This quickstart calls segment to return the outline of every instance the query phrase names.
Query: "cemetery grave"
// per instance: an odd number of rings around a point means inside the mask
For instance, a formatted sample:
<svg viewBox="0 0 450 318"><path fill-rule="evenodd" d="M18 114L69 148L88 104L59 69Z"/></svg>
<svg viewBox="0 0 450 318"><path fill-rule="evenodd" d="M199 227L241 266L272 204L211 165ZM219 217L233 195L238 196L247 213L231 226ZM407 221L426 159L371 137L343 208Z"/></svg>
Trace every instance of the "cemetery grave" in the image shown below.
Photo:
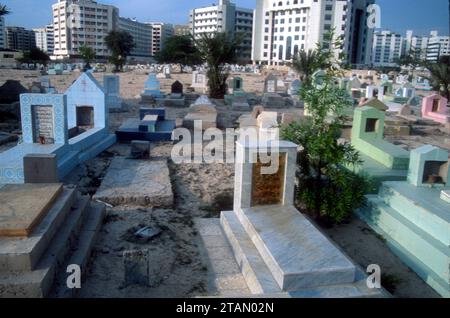
<svg viewBox="0 0 450 318"><path fill-rule="evenodd" d="M191 88L193 88L203 94L206 93L207 89L207 79L206 75L201 73L198 71L193 71L192 74Z"/></svg>
<svg viewBox="0 0 450 318"><path fill-rule="evenodd" d="M139 119L131 118L126 119L122 125L116 130L117 140L121 142L126 142L134 140L143 140L155 142L162 141L170 141L172 136L172 132L175 128L175 120L166 119L166 110L163 108L155 108L141 107L139 110Z"/></svg>
<svg viewBox="0 0 450 318"><path fill-rule="evenodd" d="M158 99L164 98L165 96L166 95L162 94L160 88L161 86L159 81L154 73L150 73L147 79L147 80L144 85L144 89L141 94L141 103L150 103Z"/></svg>
<svg viewBox="0 0 450 318"><path fill-rule="evenodd" d="M208 97L204 95L202 95L190 106L188 114L184 117L183 122L183 127L190 129L194 129L195 121L201 121L203 131L209 128L217 128L217 111L214 104L210 101Z"/></svg>
<svg viewBox="0 0 450 318"><path fill-rule="evenodd" d="M205 206L213 203L215 194L225 191L233 191L233 169L228 165L177 166L171 163L158 165L170 156L171 143L153 143L149 159L129 160L130 153L144 154L148 159L148 144L138 145L139 138L130 135L128 139L132 144L117 144L104 155L111 156L111 167L105 166L105 176L100 176L101 186L97 189L96 200L113 203L114 207L107 207L112 219L105 224L99 240L95 245L96 256L92 265L93 271L88 277L85 286L81 292L82 297L90 296L99 297L106 295L122 297L143 295L149 297L214 295L214 291L204 285L206 280L205 263L201 258L202 248L196 245L195 227L199 228L200 236L210 235L218 245L205 241L205 248L215 269L223 269L217 283L221 286L231 281L225 272L233 273L236 278L223 296L252 295L257 288L267 288L263 283L254 284L250 274L243 272L233 258L243 254L238 250L229 249L227 240L232 236L218 235L217 229L221 230L218 219L208 219L202 227L201 222L190 223L194 217L203 217L219 216ZM136 285L122 286L124 272L120 270L117 274L108 269L125 267L123 258L126 251L143 250L149 247L124 243L121 235L139 223L151 226L161 224L169 229L162 232L162 236L154 241L154 250L149 252L154 263L164 262L165 256L172 269L163 269L154 276L166 277L151 288ZM155 99L149 99L150 107L139 107L136 95L147 77L144 73L131 72L118 75L121 79L120 92L114 98L124 96L130 106L119 113L109 114L106 120L121 123L132 116L138 118L131 131L124 133L135 133L140 130L150 133L157 128L157 122L169 118L184 118L188 109L167 108L164 113L146 113L146 109L153 110ZM244 113L238 110L232 111L221 101L214 100L215 120L211 120L211 128L219 121L221 128L232 127L233 121ZM330 294L348 296L357 295L365 276L360 276L361 272L356 265L356 282L346 284L346 288L337 288L329 291L327 287L312 287L320 296ZM242 241L253 245L273 279L274 286L281 291L278 295L295 297L312 295L310 290L303 289L286 293L280 288L284 284L282 276L272 274L271 270L282 266L281 262L273 267L268 267L264 260L264 256L251 239ZM77 137L97 127L92 119L92 109L80 107L76 129L69 131L71 136ZM255 177L255 183L261 191L260 196L276 201L284 191L277 180L259 180ZM244 80L246 92L262 94L264 82L261 77L253 74L235 74ZM192 74L171 74L172 79L160 79L159 88L160 94L172 92L171 86L176 80L186 87ZM255 125L268 128L274 123L273 116L260 116L259 105L253 114L245 112ZM265 111L278 111L284 123L299 117L287 106L286 97L284 106L280 109L269 104ZM51 81L59 92L65 91L73 78L70 74L58 76L67 82ZM275 92L280 96L291 93L294 81L289 85L276 82ZM45 142L59 136L50 129L42 129L44 146L48 146ZM262 201L254 208L270 218L271 214ZM416 285L411 289L420 294L425 289L417 282L411 279ZM38 109L38 120L45 121L46 109ZM389 252L379 250L384 260L396 257ZM167 177L163 183L156 172L165 171L167 166ZM168 192L172 190L173 201L158 195ZM427 132L427 136L415 136L419 143L432 135ZM448 190L439 191L439 197L446 198ZM43 155L31 158L32 162L43 160ZM222 251L227 247L229 251L221 255L217 247ZM356 233L362 239L368 234ZM159 182L166 185L159 191ZM392 126L398 126L401 122L392 122ZM64 296L68 295L67 291L60 291ZM443 134L435 140L443 140ZM252 258L247 256L247 261L251 263ZM145 184L154 184L155 186L141 186ZM349 250L354 245L350 241ZM405 270L404 277L410 275ZM364 248L358 252L364 254ZM401 290L407 295L409 291ZM89 168L85 174L91 173Z"/></svg>
<svg viewBox="0 0 450 318"><path fill-rule="evenodd" d="M109 167L107 173L93 199L113 205L118 205L133 204L141 206L166 207L171 207L173 203L173 197L167 164L165 161L146 161L121 158L114 158Z"/></svg>
<svg viewBox="0 0 450 318"><path fill-rule="evenodd" d="M432 94L424 98L422 102L422 117L438 122L443 124L450 123L450 113L447 108L447 99L441 96L436 94Z"/></svg>
<svg viewBox="0 0 450 318"><path fill-rule="evenodd" d="M445 200L447 191L450 187L450 165L448 152L433 146L428 145L412 150L407 181L389 181L383 182L377 195L367 195L368 205L358 210L359 216L386 240L393 251L406 264L418 274L423 280L444 297L450 297L449 251L450 241L450 203Z"/></svg>
<svg viewBox="0 0 450 318"><path fill-rule="evenodd" d="M58 159L58 177L61 178L68 174L74 167L86 160L94 157L116 142L115 136L108 133L108 115L105 96L103 89L95 79L88 73L83 73L67 90L65 94L21 94L22 138L24 142L0 154L0 183L24 183L23 162L23 157L28 154L55 154Z"/></svg>
<svg viewBox="0 0 450 318"><path fill-rule="evenodd" d="M279 94L278 86L279 78L271 72L266 78L264 84L264 93L262 99L262 104L264 107L283 108L287 105L284 97Z"/></svg>
<svg viewBox="0 0 450 318"><path fill-rule="evenodd" d="M76 264L80 266L83 276L86 272L93 244L101 226L105 210L105 206L95 203L91 203L89 197L80 195L75 188L57 183L51 184L29 184L6 185L0 189L0 221L0 297L44 297L48 296L55 282L55 278L60 271L64 271L69 264ZM66 293L73 292L66 289Z"/></svg>
<svg viewBox="0 0 450 318"><path fill-rule="evenodd" d="M283 141L276 141L280 165L277 173L270 175L261 174L262 165L258 159L253 163L249 163L249 156L259 157L257 144L237 142L237 157L235 169L234 200L233 211L225 211L221 213L220 224L233 254L251 293L255 295L268 295L282 297L383 297L382 291L369 290L365 286L364 274L301 214L293 206L294 188L294 177L298 145ZM199 231L206 245L212 236L221 236L210 226L210 232L201 226L205 222L198 222L200 225ZM213 247L207 248L209 256L213 254ZM223 255L229 254L223 251Z"/></svg>
<svg viewBox="0 0 450 318"><path fill-rule="evenodd" d="M122 107L122 99L120 96L120 77L116 75L105 75L103 78L103 86L105 91L106 97L106 101L107 107L109 111L114 110L120 110Z"/></svg>
<svg viewBox="0 0 450 318"><path fill-rule="evenodd" d="M179 81L175 81L171 86L171 90L170 94L165 97L167 98L162 99L158 99L157 102L158 106L171 107L185 107L185 103L186 99L183 90L183 84Z"/></svg>
<svg viewBox="0 0 450 318"><path fill-rule="evenodd" d="M406 179L409 160L409 152L384 140L385 113L371 106L363 106L355 109L354 114L351 141L352 145L358 150L363 161L363 165L351 168L354 172L367 174L374 179L376 192L378 182L389 180L402 180Z"/></svg>

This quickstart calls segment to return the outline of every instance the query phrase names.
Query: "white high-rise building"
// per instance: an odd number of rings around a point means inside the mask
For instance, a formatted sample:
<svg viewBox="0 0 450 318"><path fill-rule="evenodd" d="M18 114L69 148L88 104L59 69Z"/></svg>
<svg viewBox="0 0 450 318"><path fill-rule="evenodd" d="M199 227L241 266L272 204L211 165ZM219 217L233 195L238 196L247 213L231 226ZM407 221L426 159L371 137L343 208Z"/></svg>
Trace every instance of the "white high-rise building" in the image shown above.
<svg viewBox="0 0 450 318"><path fill-rule="evenodd" d="M101 4L94 0L58 0L58 3L52 5L53 15L54 37L54 55L56 59L71 58L79 58L79 48L82 46L90 47L95 50L97 59L106 59L109 55L109 51L104 41L104 39L110 31L118 29L119 10L115 7L110 5Z"/></svg>
<svg viewBox="0 0 450 318"><path fill-rule="evenodd" d="M406 34L406 38L404 38L404 43L403 54L409 54L413 52L415 53L416 57L422 59L426 59L428 45L429 39L428 37L413 35L413 31L411 30L407 30Z"/></svg>
<svg viewBox="0 0 450 318"><path fill-rule="evenodd" d="M429 36L421 36L413 35L413 31L409 30L406 33L406 37L404 40L404 54L408 54L415 51L417 57L423 60L433 61L437 61L441 56L450 55L450 36L440 36L436 30L431 31Z"/></svg>
<svg viewBox="0 0 450 318"><path fill-rule="evenodd" d="M171 24L164 23L158 22L153 22L151 23L146 23L149 24L152 28L152 38L151 55L154 56L163 49L165 41L170 37L174 35L174 26Z"/></svg>
<svg viewBox="0 0 450 318"><path fill-rule="evenodd" d="M251 59L253 20L254 13L252 9L241 8L236 6L235 4L228 0L219 0L219 4L201 8L197 8L190 11L189 22L189 26L192 34L197 37L204 33L211 34L215 32L226 32L233 35L240 33L244 35L238 51L238 58L244 62L249 62Z"/></svg>
<svg viewBox="0 0 450 318"><path fill-rule="evenodd" d="M4 17L1 17L0 15L0 48L5 48L7 47L6 34L6 30L5 21Z"/></svg>
<svg viewBox="0 0 450 318"><path fill-rule="evenodd" d="M54 50L54 31L53 26L54 25L50 24L43 28L32 29L35 32L36 46L38 48L50 55L52 55Z"/></svg>
<svg viewBox="0 0 450 318"><path fill-rule="evenodd" d="M450 54L450 37L448 36L439 36L437 32L438 31L432 31L428 42L428 45L426 53L426 59L429 61L436 61L440 59L440 57L445 56L449 56Z"/></svg>
<svg viewBox="0 0 450 318"><path fill-rule="evenodd" d="M129 58L136 61L144 60L151 57L152 43L152 26L148 24L138 22L136 19L132 19L120 17L119 20L119 30L128 32L133 38L134 44L135 45L130 54Z"/></svg>
<svg viewBox="0 0 450 318"><path fill-rule="evenodd" d="M254 18L252 60L256 63L271 64L278 64L290 61L297 52L315 49L317 43L327 46L324 36L328 31L335 29L335 37L340 36L343 41L343 52L346 56L347 62L356 65L365 65L370 63L370 59L372 40L372 32L367 25L367 6L373 4L375 0L258 0L256 6Z"/></svg>
<svg viewBox="0 0 450 318"><path fill-rule="evenodd" d="M397 66L397 59L401 57L403 53L403 37L399 34L390 31L384 30L386 31L378 31L374 33L373 45L372 58L372 62L373 66L378 67L393 67Z"/></svg>

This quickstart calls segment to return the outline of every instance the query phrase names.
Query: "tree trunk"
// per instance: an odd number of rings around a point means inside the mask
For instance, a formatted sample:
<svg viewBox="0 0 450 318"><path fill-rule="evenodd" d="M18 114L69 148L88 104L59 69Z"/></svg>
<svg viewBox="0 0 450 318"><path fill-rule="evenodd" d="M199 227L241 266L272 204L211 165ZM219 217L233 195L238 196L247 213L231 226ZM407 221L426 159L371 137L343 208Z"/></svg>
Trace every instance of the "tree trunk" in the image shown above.
<svg viewBox="0 0 450 318"><path fill-rule="evenodd" d="M207 74L209 82L210 97L212 98L219 99L223 99L226 92L226 84L225 86L226 79L222 73L220 66L219 66L213 65L215 66L210 66L210 67Z"/></svg>

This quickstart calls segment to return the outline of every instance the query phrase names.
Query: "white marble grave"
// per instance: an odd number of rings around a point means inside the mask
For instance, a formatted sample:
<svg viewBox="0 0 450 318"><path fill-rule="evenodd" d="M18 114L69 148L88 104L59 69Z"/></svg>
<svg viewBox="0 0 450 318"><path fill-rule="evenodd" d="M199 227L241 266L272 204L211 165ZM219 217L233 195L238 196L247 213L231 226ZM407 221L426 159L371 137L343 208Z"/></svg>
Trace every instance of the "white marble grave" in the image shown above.
<svg viewBox="0 0 450 318"><path fill-rule="evenodd" d="M250 290L254 294L277 295L287 295L291 297L355 297L382 296L382 290L370 290L365 284L365 274L305 217L294 206L294 186L298 145L285 141L270 141L262 144L247 140L236 142L236 148L234 198L234 210L221 213L221 225L239 266ZM268 166L262 163L267 154L267 149L270 149L270 155L273 160L269 164L278 163L275 173L263 174Z"/></svg>

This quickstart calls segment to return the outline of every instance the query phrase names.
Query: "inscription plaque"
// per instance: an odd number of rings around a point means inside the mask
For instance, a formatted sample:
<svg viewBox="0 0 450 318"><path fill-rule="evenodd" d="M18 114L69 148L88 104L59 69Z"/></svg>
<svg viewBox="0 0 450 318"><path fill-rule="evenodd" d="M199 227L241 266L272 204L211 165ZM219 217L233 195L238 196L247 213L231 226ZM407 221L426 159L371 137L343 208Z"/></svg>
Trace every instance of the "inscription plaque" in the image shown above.
<svg viewBox="0 0 450 318"><path fill-rule="evenodd" d="M53 115L53 107L49 105L35 105L32 107L33 129L33 133L34 131L33 137L35 143L49 144L54 144L54 138Z"/></svg>
<svg viewBox="0 0 450 318"><path fill-rule="evenodd" d="M271 205L282 204L283 199L286 159L286 153L279 155L279 168L276 174L261 174L261 168L270 166L272 163L262 164L258 155L258 161L253 165L252 178L252 189L251 204L252 206Z"/></svg>

